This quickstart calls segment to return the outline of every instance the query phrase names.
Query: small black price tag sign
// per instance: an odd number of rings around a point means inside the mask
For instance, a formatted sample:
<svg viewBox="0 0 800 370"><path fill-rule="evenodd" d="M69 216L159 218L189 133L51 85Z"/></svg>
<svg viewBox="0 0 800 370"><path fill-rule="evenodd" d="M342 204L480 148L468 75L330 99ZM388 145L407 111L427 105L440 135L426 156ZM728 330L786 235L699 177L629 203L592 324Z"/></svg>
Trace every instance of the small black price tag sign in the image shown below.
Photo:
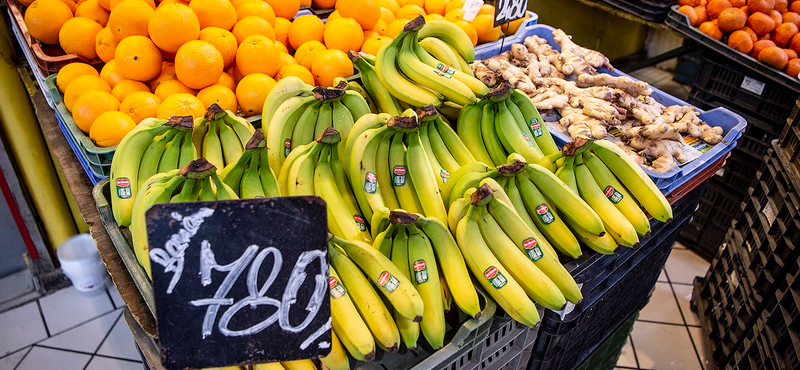
<svg viewBox="0 0 800 370"><path fill-rule="evenodd" d="M495 8L494 27L497 27L515 20L525 17L527 10L528 0L496 0Z"/></svg>
<svg viewBox="0 0 800 370"><path fill-rule="evenodd" d="M159 340L163 365L169 369L217 367L323 357L331 351L331 321L328 289L327 218L325 202L319 197L283 197L225 201L160 204L149 209L146 216Z"/></svg>

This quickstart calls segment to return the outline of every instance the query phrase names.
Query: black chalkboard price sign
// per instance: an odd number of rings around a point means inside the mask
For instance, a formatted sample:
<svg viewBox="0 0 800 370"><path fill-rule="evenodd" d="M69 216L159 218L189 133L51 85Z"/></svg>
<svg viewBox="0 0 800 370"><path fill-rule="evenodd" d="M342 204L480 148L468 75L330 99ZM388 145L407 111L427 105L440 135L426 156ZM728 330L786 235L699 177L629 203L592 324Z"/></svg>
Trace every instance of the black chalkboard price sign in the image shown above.
<svg viewBox="0 0 800 370"><path fill-rule="evenodd" d="M527 10L528 0L496 0L495 7L494 27L497 27L503 24L509 23L512 21L525 17Z"/></svg>
<svg viewBox="0 0 800 370"><path fill-rule="evenodd" d="M324 201L317 197L282 197L224 201L163 204L153 206L146 214L158 332L162 363L168 369L217 367L323 357L331 351L331 322L328 280L326 210Z"/></svg>

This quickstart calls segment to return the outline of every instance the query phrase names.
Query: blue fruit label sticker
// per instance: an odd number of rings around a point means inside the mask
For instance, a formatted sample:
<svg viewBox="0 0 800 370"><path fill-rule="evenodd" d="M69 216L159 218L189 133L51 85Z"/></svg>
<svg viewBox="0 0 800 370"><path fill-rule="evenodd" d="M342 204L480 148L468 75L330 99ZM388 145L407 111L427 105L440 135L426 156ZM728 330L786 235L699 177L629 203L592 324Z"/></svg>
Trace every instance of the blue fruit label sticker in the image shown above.
<svg viewBox="0 0 800 370"><path fill-rule="evenodd" d="M343 285L336 278L331 276L329 279L329 293L333 299L337 299L342 297L346 295L346 291Z"/></svg>
<svg viewBox="0 0 800 370"><path fill-rule="evenodd" d="M533 144L530 137L528 136L526 132L522 132L522 135L525 140L526 140L529 145L529 146L533 146Z"/></svg>
<svg viewBox="0 0 800 370"><path fill-rule="evenodd" d="M117 195L119 199L128 199L132 197L132 192L130 184L130 179L123 177L121 178L117 178L115 181Z"/></svg>
<svg viewBox="0 0 800 370"><path fill-rule="evenodd" d="M433 70L437 73L437 75L448 78L448 79L452 78L452 77L455 72L454 68L453 68L442 63L438 63L436 67L437 68Z"/></svg>
<svg viewBox="0 0 800 370"><path fill-rule="evenodd" d="M288 157L288 156L291 151L291 139L285 139L284 144L284 155Z"/></svg>
<svg viewBox="0 0 800 370"><path fill-rule="evenodd" d="M421 259L414 262L412 266L414 273L414 277L417 284L421 284L427 282L429 278L428 274L427 265L425 260Z"/></svg>
<svg viewBox="0 0 800 370"><path fill-rule="evenodd" d="M367 172L365 176L364 189L365 192L372 194L376 193L377 189L377 177L375 173L371 172Z"/></svg>
<svg viewBox="0 0 800 370"><path fill-rule="evenodd" d="M394 292L400 284L399 280L387 271L382 272L377 281L378 285L385 290L390 293Z"/></svg>
<svg viewBox="0 0 800 370"><path fill-rule="evenodd" d="M531 261L536 261L540 260L543 256L543 254L538 243L534 238L530 237L530 238L525 239L522 243L523 248Z"/></svg>
<svg viewBox="0 0 800 370"><path fill-rule="evenodd" d="M495 289L499 289L506 285L508 281L500 271L496 267L492 266L484 270L484 276L492 285Z"/></svg>
<svg viewBox="0 0 800 370"><path fill-rule="evenodd" d="M442 180L443 183L446 183L449 179L450 176L449 171L445 170L446 169L441 169L440 172L440 176Z"/></svg>
<svg viewBox="0 0 800 370"><path fill-rule="evenodd" d="M406 185L406 173L407 171L405 166L401 165L396 165L392 170L392 177L393 185L397 187Z"/></svg>
<svg viewBox="0 0 800 370"><path fill-rule="evenodd" d="M554 216L546 203L543 203L535 208L537 214L540 219L545 225L553 223L555 220Z"/></svg>
<svg viewBox="0 0 800 370"><path fill-rule="evenodd" d="M612 186L607 186L604 191L604 194L612 203L617 204L621 201L622 201L624 197L622 193L617 190Z"/></svg>
<svg viewBox="0 0 800 370"><path fill-rule="evenodd" d="M532 118L530 121L530 125L532 133L536 138L540 137L543 133L541 125L541 123L538 118Z"/></svg>
<svg viewBox="0 0 800 370"><path fill-rule="evenodd" d="M365 220L361 215L357 214L353 216L355 222L360 231L367 231L367 228Z"/></svg>

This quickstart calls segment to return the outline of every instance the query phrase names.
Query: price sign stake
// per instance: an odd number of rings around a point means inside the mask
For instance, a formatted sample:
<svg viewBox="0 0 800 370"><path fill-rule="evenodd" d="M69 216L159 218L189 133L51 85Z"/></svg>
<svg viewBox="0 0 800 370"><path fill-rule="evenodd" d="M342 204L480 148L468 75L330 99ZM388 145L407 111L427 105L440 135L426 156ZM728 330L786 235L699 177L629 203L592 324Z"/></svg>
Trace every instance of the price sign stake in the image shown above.
<svg viewBox="0 0 800 370"><path fill-rule="evenodd" d="M284 197L223 201L159 204L152 207L146 214L159 340L162 362L167 369L206 368L323 357L331 351L331 323L328 281L326 206L320 197Z"/></svg>
<svg viewBox="0 0 800 370"><path fill-rule="evenodd" d="M512 21L525 17L527 10L528 0L496 0L495 7L495 14L493 27L497 27L503 24L509 23Z"/></svg>

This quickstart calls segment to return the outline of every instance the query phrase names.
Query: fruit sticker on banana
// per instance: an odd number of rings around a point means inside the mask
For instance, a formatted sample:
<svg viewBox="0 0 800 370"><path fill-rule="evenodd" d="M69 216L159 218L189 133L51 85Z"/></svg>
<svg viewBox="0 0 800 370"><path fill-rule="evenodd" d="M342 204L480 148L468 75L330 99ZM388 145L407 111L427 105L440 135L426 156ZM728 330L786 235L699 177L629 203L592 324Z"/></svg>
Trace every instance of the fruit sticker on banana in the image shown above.
<svg viewBox="0 0 800 370"><path fill-rule="evenodd" d="M387 271L383 271L380 275L377 281L378 285L387 291L387 292L392 293L400 286L400 282L397 278Z"/></svg>
<svg viewBox="0 0 800 370"><path fill-rule="evenodd" d="M346 291L344 287L337 278L331 276L329 279L329 290L331 298L336 299L340 298L346 295Z"/></svg>
<svg viewBox="0 0 800 370"><path fill-rule="evenodd" d="M117 195L120 199L128 199L132 197L132 193L129 179L125 177L122 177L115 180Z"/></svg>
<svg viewBox="0 0 800 370"><path fill-rule="evenodd" d="M376 193L377 189L377 177L375 173L371 172L367 172L365 176L364 189L365 192L372 194Z"/></svg>
<svg viewBox="0 0 800 370"><path fill-rule="evenodd" d="M353 216L354 220L360 231L367 231L367 228L365 219L360 215L357 214Z"/></svg>
<svg viewBox="0 0 800 370"><path fill-rule="evenodd" d="M537 118L532 118L530 121L530 125L532 133L533 134L535 138L537 138L543 135L543 133L540 120Z"/></svg>
<svg viewBox="0 0 800 370"><path fill-rule="evenodd" d="M421 284L427 282L429 279L427 265L425 260L420 259L414 262L412 266L414 271L414 277L417 284Z"/></svg>
<svg viewBox="0 0 800 370"><path fill-rule="evenodd" d="M556 220L552 213L547 204L543 203L535 208L538 216L542 222L546 225L553 223Z"/></svg>
<svg viewBox="0 0 800 370"><path fill-rule="evenodd" d="M450 172L445 169L441 169L439 174L441 178L443 183L445 183L449 180L450 176Z"/></svg>
<svg viewBox="0 0 800 370"><path fill-rule="evenodd" d="M484 276L492 285L495 289L499 289L505 286L508 282L507 278L495 267L491 266L484 271Z"/></svg>
<svg viewBox="0 0 800 370"><path fill-rule="evenodd" d="M612 186L608 185L604 190L604 194L612 203L617 204L621 201L622 201L624 197L622 193L617 190Z"/></svg>
<svg viewBox="0 0 800 370"><path fill-rule="evenodd" d="M397 187L401 186L405 186L406 182L406 174L407 170L405 166L401 165L396 165L392 170L392 177L393 185Z"/></svg>
<svg viewBox="0 0 800 370"><path fill-rule="evenodd" d="M539 260L544 256L537 241L532 237L531 237L523 240L522 244L523 248L531 261L537 261Z"/></svg>

